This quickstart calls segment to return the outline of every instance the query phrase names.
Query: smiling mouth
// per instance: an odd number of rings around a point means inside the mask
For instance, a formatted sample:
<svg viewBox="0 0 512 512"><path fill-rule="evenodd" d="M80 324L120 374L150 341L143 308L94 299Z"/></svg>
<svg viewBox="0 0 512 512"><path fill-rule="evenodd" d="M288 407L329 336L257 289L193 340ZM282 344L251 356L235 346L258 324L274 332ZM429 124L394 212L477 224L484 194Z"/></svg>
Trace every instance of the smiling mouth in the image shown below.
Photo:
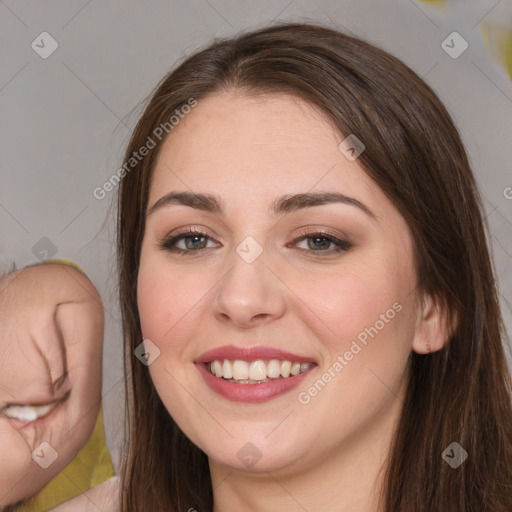
<svg viewBox="0 0 512 512"><path fill-rule="evenodd" d="M261 384L283 379L287 379L304 373L312 367L317 363L307 361L303 362L292 362L288 360L280 360L276 359L264 360L260 359L251 361L222 359L218 359L205 363L207 369L211 374L228 382L239 384Z"/></svg>

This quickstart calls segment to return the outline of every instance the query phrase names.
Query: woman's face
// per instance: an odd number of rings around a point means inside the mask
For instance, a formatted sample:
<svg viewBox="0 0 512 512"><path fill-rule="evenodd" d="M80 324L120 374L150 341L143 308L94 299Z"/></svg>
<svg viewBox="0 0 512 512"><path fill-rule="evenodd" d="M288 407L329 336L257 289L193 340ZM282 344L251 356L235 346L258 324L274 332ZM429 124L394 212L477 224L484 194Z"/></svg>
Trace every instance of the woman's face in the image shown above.
<svg viewBox="0 0 512 512"><path fill-rule="evenodd" d="M213 95L202 100L174 129L162 147L152 178L138 280L138 304L143 335L161 350L148 369L163 404L186 435L209 456L211 463L245 471L288 471L307 468L353 449L362 449L370 457L378 457L370 442L390 433L401 407L410 355L419 317L416 302L416 278L411 234L402 216L354 159L353 152L338 149L343 138L322 114L305 102L290 96L274 94L253 98L234 92ZM193 194L208 196L208 200L188 201Z"/></svg>

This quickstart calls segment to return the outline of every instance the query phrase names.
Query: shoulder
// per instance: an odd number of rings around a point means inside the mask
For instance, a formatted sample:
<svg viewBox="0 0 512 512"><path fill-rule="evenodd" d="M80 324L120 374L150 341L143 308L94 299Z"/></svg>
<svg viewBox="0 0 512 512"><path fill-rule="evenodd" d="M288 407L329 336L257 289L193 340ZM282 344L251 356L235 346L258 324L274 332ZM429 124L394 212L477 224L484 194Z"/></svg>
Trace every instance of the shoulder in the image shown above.
<svg viewBox="0 0 512 512"><path fill-rule="evenodd" d="M76 497L61 504L47 512L97 512L99 508L103 512L120 512L120 476L115 476L99 485L90 489Z"/></svg>

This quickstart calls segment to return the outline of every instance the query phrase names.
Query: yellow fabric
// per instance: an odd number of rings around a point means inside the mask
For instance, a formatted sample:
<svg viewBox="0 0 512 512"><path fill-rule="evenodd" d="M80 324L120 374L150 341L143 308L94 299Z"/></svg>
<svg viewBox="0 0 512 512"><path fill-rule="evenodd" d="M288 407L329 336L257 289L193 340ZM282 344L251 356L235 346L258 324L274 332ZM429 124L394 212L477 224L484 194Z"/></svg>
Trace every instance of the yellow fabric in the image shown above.
<svg viewBox="0 0 512 512"><path fill-rule="evenodd" d="M104 431L103 414L101 409L94 431L87 443L64 470L59 474L31 500L19 508L19 512L44 512L57 505L80 494L88 489L100 484L115 475L107 445Z"/></svg>
<svg viewBox="0 0 512 512"><path fill-rule="evenodd" d="M494 22L484 22L480 24L484 39L486 48L491 57L502 65L510 78L512 79L512 24L501 26Z"/></svg>

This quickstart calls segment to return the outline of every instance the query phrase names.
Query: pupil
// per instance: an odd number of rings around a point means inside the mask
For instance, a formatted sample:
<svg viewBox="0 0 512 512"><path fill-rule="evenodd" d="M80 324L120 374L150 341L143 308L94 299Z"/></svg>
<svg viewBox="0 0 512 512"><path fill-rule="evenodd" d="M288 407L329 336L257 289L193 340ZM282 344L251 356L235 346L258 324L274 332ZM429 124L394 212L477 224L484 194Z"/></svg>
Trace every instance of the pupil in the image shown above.
<svg viewBox="0 0 512 512"><path fill-rule="evenodd" d="M196 242L204 237L200 235L196 235L196 236L187 237L186 242L186 244L187 248L192 249L197 249L198 247L198 245L193 243L192 240ZM199 247L202 248L204 247Z"/></svg>
<svg viewBox="0 0 512 512"><path fill-rule="evenodd" d="M314 238L309 239L311 240L315 243L314 244L313 248L310 243L310 248L316 249L321 248L328 248L330 242L328 239L321 237L318 237ZM324 243L322 244L317 244L318 241L324 241Z"/></svg>

